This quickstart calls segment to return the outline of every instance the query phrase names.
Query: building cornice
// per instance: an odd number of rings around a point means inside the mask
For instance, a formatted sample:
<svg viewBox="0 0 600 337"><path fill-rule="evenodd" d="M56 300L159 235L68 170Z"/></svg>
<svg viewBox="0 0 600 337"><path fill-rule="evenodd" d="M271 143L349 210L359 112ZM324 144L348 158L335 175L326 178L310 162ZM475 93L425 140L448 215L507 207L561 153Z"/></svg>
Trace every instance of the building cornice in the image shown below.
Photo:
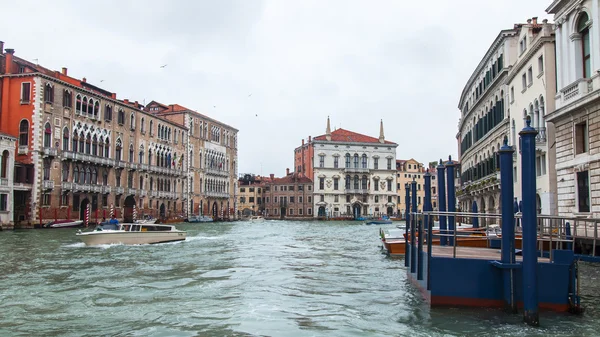
<svg viewBox="0 0 600 337"><path fill-rule="evenodd" d="M74 85L70 83L45 74L40 72L30 72L32 73L10 74L6 74L0 75L0 78L6 78L4 77L12 78L35 77L40 77L53 82L87 94L93 95L98 98L111 102L123 108L126 108L134 111L137 113L141 113L146 115L150 117L154 117L171 125L179 127L187 131L187 127L178 123L162 118L160 116L141 110L142 109L137 109L118 100L104 95L100 95L93 91Z"/></svg>
<svg viewBox="0 0 600 337"><path fill-rule="evenodd" d="M511 29L501 30L496 38L472 74L462 92L460 98L458 108L462 109L464 101L466 95L471 89L476 79L480 74L483 70L492 55L504 41L507 37L511 37L517 35L517 29Z"/></svg>
<svg viewBox="0 0 600 337"><path fill-rule="evenodd" d="M555 123L562 118L566 116L570 116L574 113L578 113L580 112L579 108L586 105L591 103L599 98L600 98L600 90L596 90L572 102L546 115L546 121L548 122Z"/></svg>
<svg viewBox="0 0 600 337"><path fill-rule="evenodd" d="M479 106L482 101L484 106L489 97L487 96L493 96L496 90L503 87L506 81L504 79L507 75L512 66L509 67L503 69L496 77L491 83L489 88L475 101L473 106L469 110L465 116L460 118L459 127L459 134L461 134L465 122L471 117L473 112L478 110L481 107ZM462 110L461 113L462 116Z"/></svg>
<svg viewBox="0 0 600 337"><path fill-rule="evenodd" d="M390 147L397 148L398 144L394 143L371 143L349 142L340 142L336 141L318 140L314 140L313 138L312 142L313 144L338 145L362 146L377 147Z"/></svg>
<svg viewBox="0 0 600 337"><path fill-rule="evenodd" d="M551 4L545 11L549 14L555 14L555 20L558 24L562 24L562 22L558 23L557 19L566 13L570 13L574 8L582 4L583 0L554 0Z"/></svg>
<svg viewBox="0 0 600 337"><path fill-rule="evenodd" d="M505 80L505 84L507 84L514 79L514 78L543 46L544 44L549 43L553 43L555 40L554 36L543 36L538 38L535 43L531 46L525 56L520 59L518 63L514 65Z"/></svg>
<svg viewBox="0 0 600 337"><path fill-rule="evenodd" d="M460 162L465 162L465 157L469 157L485 146L491 144L485 143L495 136L499 136L503 132L505 127L507 131L508 129L509 122L508 118L505 118L497 125L491 130L481 139L474 143L471 147L461 154Z"/></svg>

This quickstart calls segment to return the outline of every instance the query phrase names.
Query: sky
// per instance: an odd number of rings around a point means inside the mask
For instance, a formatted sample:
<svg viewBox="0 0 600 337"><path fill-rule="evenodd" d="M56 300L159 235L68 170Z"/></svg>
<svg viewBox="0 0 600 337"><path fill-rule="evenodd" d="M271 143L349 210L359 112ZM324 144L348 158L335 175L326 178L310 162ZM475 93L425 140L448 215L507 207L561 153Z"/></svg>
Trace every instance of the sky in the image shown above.
<svg viewBox="0 0 600 337"><path fill-rule="evenodd" d="M293 152L303 139L324 134L328 115L333 128L341 128L375 137L379 136L379 122L383 120L386 139L398 143L397 159L415 159L424 163L457 155L458 101L465 84L499 32L532 17L552 19L545 11L552 0L512 0L492 1L470 0L391 1L233 0L205 1L108 0L102 2L57 0L46 2L21 0L3 2L0 24L0 40L18 56L55 70L67 67L70 75L116 93L117 98L149 103L152 99L167 104L177 103L200 112L238 129L238 173L284 176L286 167L293 170Z"/></svg>

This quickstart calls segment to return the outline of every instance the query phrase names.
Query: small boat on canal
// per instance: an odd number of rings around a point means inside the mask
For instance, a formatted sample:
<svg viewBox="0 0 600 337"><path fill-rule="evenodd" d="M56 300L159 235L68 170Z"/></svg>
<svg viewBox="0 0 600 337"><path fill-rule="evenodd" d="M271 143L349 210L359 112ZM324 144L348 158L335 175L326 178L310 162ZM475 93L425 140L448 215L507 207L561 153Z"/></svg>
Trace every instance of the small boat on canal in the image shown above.
<svg viewBox="0 0 600 337"><path fill-rule="evenodd" d="M393 223L391 219L389 217L385 216L382 217L378 219L371 219L366 221L365 224L368 225L378 225L387 224L391 224Z"/></svg>
<svg viewBox="0 0 600 337"><path fill-rule="evenodd" d="M202 223L213 222L214 220L212 217L204 215L193 215L188 218L187 222L192 223Z"/></svg>
<svg viewBox="0 0 600 337"><path fill-rule="evenodd" d="M92 231L88 232L79 231L76 235L88 246L108 244L121 244L130 245L151 244L181 241L186 240L186 232L176 229L174 225L154 224L147 224L125 223L121 224L115 223L102 223Z"/></svg>
<svg viewBox="0 0 600 337"><path fill-rule="evenodd" d="M67 228L78 227L83 226L83 220L57 220L44 224L43 227L46 228Z"/></svg>

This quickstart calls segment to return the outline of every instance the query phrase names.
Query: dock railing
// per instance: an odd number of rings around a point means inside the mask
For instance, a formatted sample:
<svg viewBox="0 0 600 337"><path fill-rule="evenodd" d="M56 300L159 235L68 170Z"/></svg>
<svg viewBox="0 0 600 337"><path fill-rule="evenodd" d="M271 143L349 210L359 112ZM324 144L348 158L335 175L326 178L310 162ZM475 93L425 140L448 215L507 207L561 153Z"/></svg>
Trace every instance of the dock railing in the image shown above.
<svg viewBox="0 0 600 337"><path fill-rule="evenodd" d="M456 257L456 247L467 238L472 238L484 235L487 240L486 248L491 248L490 240L502 238L502 215L494 213L450 212L430 211L425 212L410 212L410 221L414 224L416 232L424 233L417 238L419 242L426 243L424 237L431 237L432 241L443 237L452 238L453 257ZM576 242L587 247L582 253L596 256L596 246L598 242L598 227L600 219L588 218L566 217L537 214L537 246L540 251L547 252L552 260L552 250L555 249L575 251ZM514 232L519 239L522 232L522 218L521 213L515 213L513 219ZM440 221L433 221L434 218L444 218L448 221L445 229L439 227ZM468 230L468 225L478 225L479 233L472 229ZM411 224L406 226L407 234L409 229ZM429 236L429 228L434 232ZM429 227L425 222L430 221Z"/></svg>

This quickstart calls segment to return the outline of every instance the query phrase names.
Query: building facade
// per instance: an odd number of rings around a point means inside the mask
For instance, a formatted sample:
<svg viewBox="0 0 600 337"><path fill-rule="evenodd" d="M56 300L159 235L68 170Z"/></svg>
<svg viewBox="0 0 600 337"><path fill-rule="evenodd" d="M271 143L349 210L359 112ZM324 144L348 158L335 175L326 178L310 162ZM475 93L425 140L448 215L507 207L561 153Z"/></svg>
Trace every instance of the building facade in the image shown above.
<svg viewBox="0 0 600 337"><path fill-rule="evenodd" d="M592 0L554 0L546 11L554 15L556 52L556 82L555 109L546 116L546 121L554 125L556 137L556 168L558 212L562 216L596 217L600 215L600 72L600 3Z"/></svg>
<svg viewBox="0 0 600 337"><path fill-rule="evenodd" d="M517 60L517 51L518 29L502 30L493 42L469 79L462 92L458 107L461 112L461 117L459 121L459 131L457 135L461 179L461 188L457 190L458 207L463 210L471 210L475 203L480 213L499 213L500 207L500 185L498 172L496 168L498 163L497 153L504 139L509 133L509 115L506 104L507 87L506 80L510 67Z"/></svg>
<svg viewBox="0 0 600 337"><path fill-rule="evenodd" d="M94 222L113 214L124 221L132 221L134 213L139 217L147 215L163 218L185 218L192 200L189 191L193 183L189 173L189 134L186 125L170 120L134 101L116 99L116 95L87 82L85 78L80 80L69 76L65 67L61 72L53 71L14 56L14 50L8 49L0 57L2 61L0 119L0 131L17 138L14 171L14 220L16 224L27 227L58 219L87 218Z"/></svg>
<svg viewBox="0 0 600 337"><path fill-rule="evenodd" d="M555 134L553 125L546 122L546 111L554 111L554 97L556 92L554 42L554 32L550 23L545 20L540 24L534 16L525 24L517 25L518 39L518 51L516 60L506 79L509 89L508 109L510 116L510 144L514 146L516 150L514 157L514 196L521 201L521 163L519 133L526 125L526 119L530 120L532 125L538 132L536 139L536 179L537 193L536 200L538 213L553 215L557 215L556 198L557 187L555 166L556 158L556 149L554 145Z"/></svg>
<svg viewBox="0 0 600 337"><path fill-rule="evenodd" d="M14 180L15 154L15 147L17 139L7 134L0 133L0 151L1 155L0 162L0 230L5 229L12 229L14 226L14 218L13 214L14 206L14 188L13 184Z"/></svg>
<svg viewBox="0 0 600 337"><path fill-rule="evenodd" d="M215 219L231 219L236 214L238 185L237 168L237 129L190 109L177 104L165 105L152 100L144 109L148 112L181 125L187 126L188 133L184 135L188 160L188 180L187 189L189 196L187 206L191 214L205 214L210 215Z"/></svg>
<svg viewBox="0 0 600 337"><path fill-rule="evenodd" d="M418 212L422 210L425 189L424 188L424 178L425 170L423 164L412 158L408 160L396 160L396 184L398 196L397 201L397 208L400 215L404 217L406 210L406 202L405 204L406 189L407 183L410 193L412 193L412 187L411 185L414 178L416 183L417 205ZM432 196L432 202L436 201Z"/></svg>
<svg viewBox="0 0 600 337"><path fill-rule="evenodd" d="M383 122L381 122L379 139L342 129L331 132L329 117L327 123L326 134L313 138L311 144L314 148L313 162L314 200L315 217L344 217L379 216L385 214L392 215L397 213L397 192L395 180L396 174L396 149L398 145L384 139Z"/></svg>
<svg viewBox="0 0 600 337"><path fill-rule="evenodd" d="M263 181L262 177L251 174L244 174L239 176L238 183L239 188L238 196L239 200L238 205L238 217L246 217L251 215L262 214L265 208L262 202L263 187L262 185Z"/></svg>
<svg viewBox="0 0 600 337"><path fill-rule="evenodd" d="M290 173L288 168L285 177L279 178L275 178L273 173L268 177L263 178L263 185L262 203L264 206L263 214L265 218L276 219L304 219L313 217L313 181L309 178L296 172Z"/></svg>

